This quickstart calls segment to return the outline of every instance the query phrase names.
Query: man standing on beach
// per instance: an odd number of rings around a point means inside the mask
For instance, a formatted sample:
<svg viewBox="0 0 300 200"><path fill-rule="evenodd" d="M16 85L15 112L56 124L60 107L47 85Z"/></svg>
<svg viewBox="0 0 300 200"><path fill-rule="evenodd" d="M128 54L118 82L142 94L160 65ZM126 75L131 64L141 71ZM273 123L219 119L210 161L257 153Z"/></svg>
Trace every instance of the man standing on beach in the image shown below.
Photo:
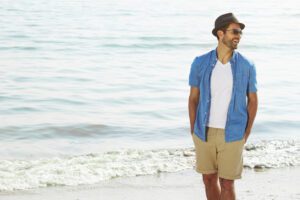
<svg viewBox="0 0 300 200"><path fill-rule="evenodd" d="M203 180L205 186L206 194L208 200L235 200L234 180L241 178L243 166L243 148L250 134L257 110L258 102L257 98L256 75L256 69L254 64L236 50L239 42L245 25L239 22L235 16L231 13L227 13L218 17L215 22L215 26L211 33L218 38L218 44L217 48L205 54L196 57L192 63L189 78L190 91L189 100L189 113L191 132L196 152L196 171L202 174Z"/></svg>

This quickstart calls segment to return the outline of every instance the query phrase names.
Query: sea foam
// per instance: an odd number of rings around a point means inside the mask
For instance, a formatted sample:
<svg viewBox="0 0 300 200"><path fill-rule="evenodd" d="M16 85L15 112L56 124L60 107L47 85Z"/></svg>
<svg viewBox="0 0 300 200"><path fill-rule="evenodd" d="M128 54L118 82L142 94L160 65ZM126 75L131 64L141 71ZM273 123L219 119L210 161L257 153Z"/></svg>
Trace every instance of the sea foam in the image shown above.
<svg viewBox="0 0 300 200"><path fill-rule="evenodd" d="M176 172L181 170L190 169L195 167L195 151L193 147L188 148L168 149L122 149L115 151L108 151L100 153L92 153L84 155L72 156L66 156L47 158L43 158L32 160L0 160L0 191L9 191L54 186L74 186L84 184L93 184L101 181L119 177L138 176L143 175L156 174L164 172ZM263 140L253 143L246 143L244 151L244 167L251 168L275 168L300 165L300 155L299 141L291 140Z"/></svg>

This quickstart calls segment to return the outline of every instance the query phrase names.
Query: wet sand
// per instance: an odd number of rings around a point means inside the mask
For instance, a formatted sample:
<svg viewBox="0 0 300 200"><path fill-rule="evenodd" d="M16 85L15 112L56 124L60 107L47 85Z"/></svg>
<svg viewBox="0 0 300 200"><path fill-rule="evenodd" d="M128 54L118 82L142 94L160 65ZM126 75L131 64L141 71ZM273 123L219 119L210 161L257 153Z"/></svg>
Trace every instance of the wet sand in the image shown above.
<svg viewBox="0 0 300 200"><path fill-rule="evenodd" d="M163 200L167 199L180 200L196 200L205 199L205 193L201 175L191 169L173 173L161 173L156 175L152 175L133 177L117 178L99 183L95 185L87 185L72 187L53 187L22 191L0 193L0 199L7 200L86 200L136 200ZM300 167L294 167L292 168L271 169L260 171L255 171L252 169L244 169L242 179L235 181L237 199L244 200L248 200L295 199L300 199L300 191L299 189L300 181L299 177L300 173Z"/></svg>

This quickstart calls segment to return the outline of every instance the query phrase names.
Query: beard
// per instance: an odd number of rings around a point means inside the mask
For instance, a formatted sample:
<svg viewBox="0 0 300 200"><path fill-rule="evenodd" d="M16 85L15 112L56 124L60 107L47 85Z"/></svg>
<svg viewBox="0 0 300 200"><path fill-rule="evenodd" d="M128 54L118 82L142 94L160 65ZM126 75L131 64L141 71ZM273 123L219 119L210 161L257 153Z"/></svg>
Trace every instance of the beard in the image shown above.
<svg viewBox="0 0 300 200"><path fill-rule="evenodd" d="M226 46L232 50L237 49L238 45L238 43L234 43L232 38L232 40L226 39L225 36L222 40L222 43Z"/></svg>

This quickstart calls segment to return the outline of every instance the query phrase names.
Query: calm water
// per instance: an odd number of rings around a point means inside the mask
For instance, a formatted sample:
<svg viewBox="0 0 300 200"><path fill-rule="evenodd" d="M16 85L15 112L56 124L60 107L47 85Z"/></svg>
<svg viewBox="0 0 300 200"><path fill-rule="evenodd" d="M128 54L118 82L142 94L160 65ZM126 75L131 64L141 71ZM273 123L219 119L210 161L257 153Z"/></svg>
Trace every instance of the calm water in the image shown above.
<svg viewBox="0 0 300 200"><path fill-rule="evenodd" d="M255 61L257 70L259 109L248 147L253 150L246 153L246 165L251 167L261 164L271 167L278 167L299 165L300 161L299 85L300 41L300 16L299 3L295 1L254 1L249 2L217 1L204 2L192 1L151 0L144 2L135 0L121 1L4 1L0 2L0 23L1 27L0 42L0 136L1 141L0 160L1 181L0 190L23 189L53 185L72 185L92 183L117 176L157 173L159 171L175 171L191 167L193 159L187 155L193 154L188 120L187 101L189 92L188 77L191 63L195 56L205 53L216 47L216 40L211 33L215 18L222 13L233 11L246 26L238 51ZM81 179L71 174L70 163L87 178ZM109 172L105 171L112 165L117 168ZM48 179L40 175L41 170L48 175ZM130 166L125 165L129 161L137 163ZM64 179L57 178L59 173ZM18 177L10 180L11 175ZM92 168L93 172L86 170Z"/></svg>

